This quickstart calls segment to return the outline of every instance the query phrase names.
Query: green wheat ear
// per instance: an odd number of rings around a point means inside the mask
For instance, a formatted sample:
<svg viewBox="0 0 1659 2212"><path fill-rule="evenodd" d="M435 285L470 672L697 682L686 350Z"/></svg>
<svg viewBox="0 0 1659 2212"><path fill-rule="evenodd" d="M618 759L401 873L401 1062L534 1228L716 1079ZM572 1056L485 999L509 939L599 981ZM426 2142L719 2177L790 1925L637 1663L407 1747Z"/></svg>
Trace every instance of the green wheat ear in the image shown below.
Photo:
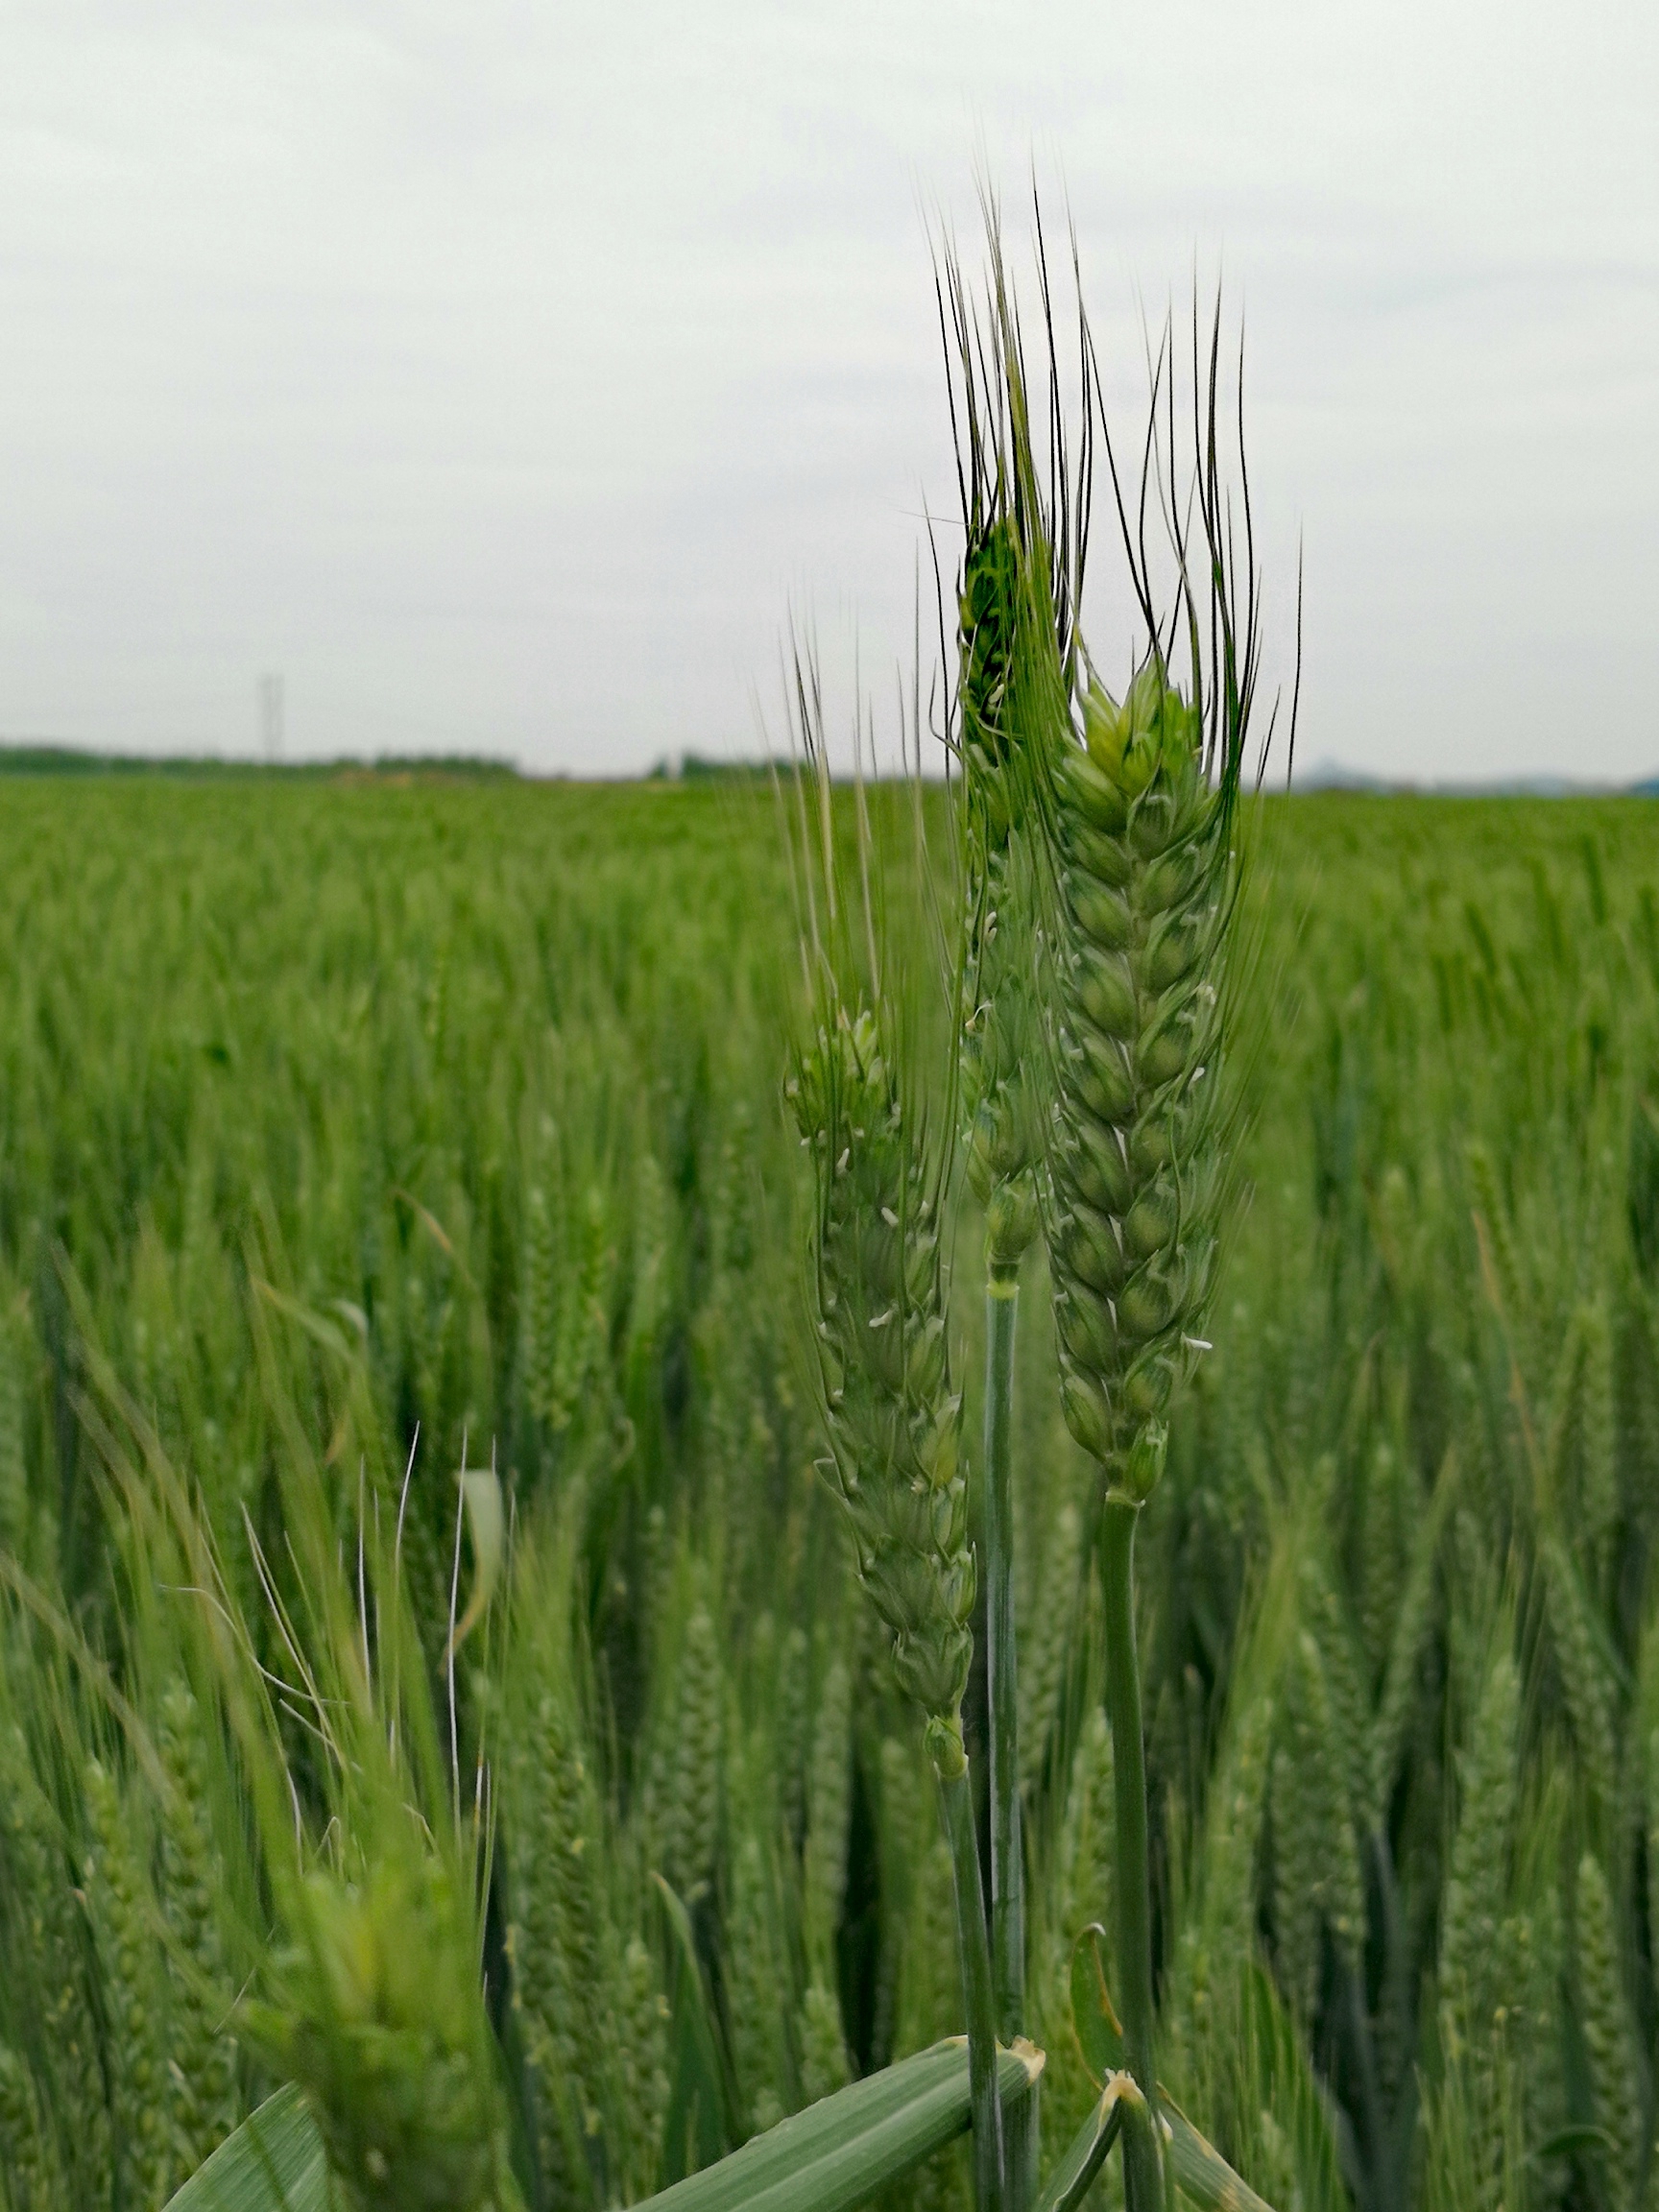
<svg viewBox="0 0 1659 2212"><path fill-rule="evenodd" d="M994 208L987 207L988 274L982 300L973 301L952 254L946 254L941 288L943 319L953 337L952 405L966 543L957 599L955 744L961 766L965 939L960 1033L964 1153L969 1181L986 1211L991 1275L1011 1279L1038 1226L1037 1175L1046 1143L1049 1096L1039 974L1043 899L1042 798L1048 768L1067 736L1077 645L1075 621L1087 537L1088 462L1072 467L1065 425L1049 393L1049 477L1045 485L1037 463L1021 318ZM1045 281L1043 334L1050 379L1058 375L1056 338ZM1092 384L1086 370L1082 398L1087 411Z"/></svg>
<svg viewBox="0 0 1659 2212"><path fill-rule="evenodd" d="M833 1479L853 1535L859 1578L889 1632L898 1683L928 1719L930 1751L960 1770L960 1706L968 1679L975 1576L967 1538L967 1489L961 1453L961 1403L950 1377L937 1181L872 1013L835 1009L820 1026L790 1080L789 1093L803 1142L812 1155L817 1195L814 1244L817 1335Z"/></svg>
<svg viewBox="0 0 1659 2212"><path fill-rule="evenodd" d="M148 1919L152 1902L144 1857L134 1832L132 1796L123 1791L113 1770L90 1757L82 1773L90 1840L84 1863L86 1904L94 1932L108 2028L113 2120L123 2182L142 2202L164 2204L177 2178L167 2125L167 2029L161 2013L165 1994Z"/></svg>
<svg viewBox="0 0 1659 2212"><path fill-rule="evenodd" d="M977 2212L994 2212L1001 2195L1002 2143L990 1961L961 1710L970 1670L975 1571L970 1545L959 1395L950 1387L946 1281L940 1243L940 1174L872 1014L831 1006L787 1086L815 1172L814 1286L823 1414L832 1455L828 1466L853 1535L858 1575L889 1635L897 1683L926 1715L925 1743L939 1780L951 1861L969 2039ZM813 1982L801 2020L804 2088L832 2088L841 2032L827 1991Z"/></svg>
<svg viewBox="0 0 1659 2212"><path fill-rule="evenodd" d="M192 1692L181 1680L171 1683L160 1703L159 1751L170 1788L161 1807L162 1906L178 1947L171 2065L176 2129L193 2172L233 2128L242 2115L237 2090L235 2040L223 2030L231 2008L217 1904L226 1872L213 1836L204 1716Z"/></svg>
<svg viewBox="0 0 1659 2212"><path fill-rule="evenodd" d="M1606 2139L1605 2165L1613 2203L1633 2204L1643 2166L1642 2101L1639 2061L1624 1984L1621 1943L1606 1876L1595 1856L1587 1851L1579 1863L1575 1890L1578 1993L1583 2038L1589 2063L1595 2122Z"/></svg>
<svg viewBox="0 0 1659 2212"><path fill-rule="evenodd" d="M358 1881L320 1872L306 1878L292 1899L297 1939L276 1965L281 2008L254 2014L256 2032L288 2075L305 2088L327 2150L330 2168L359 2211L517 2212L506 2163L506 2113L483 2032L482 2008L470 1971L473 1943L470 1902L458 1896L452 1872L417 1846L393 1845Z"/></svg>
<svg viewBox="0 0 1659 2212"><path fill-rule="evenodd" d="M42 2212L64 2200L65 2190L52 2131L43 2112L36 2086L25 2062L7 2045L0 2042L0 2173L6 2176L4 2201L11 2212Z"/></svg>
<svg viewBox="0 0 1659 2212"><path fill-rule="evenodd" d="M1030 618L1022 607L1027 570L1010 518L978 523L965 559L959 605L959 737L964 772L967 906L960 1030L964 1159L971 1187L985 1211L992 1273L1013 1275L1038 1226L1035 1170L1045 1144L1044 1039L1036 972L1039 880L1024 823L1031 774L1022 757L1031 740L1030 712L1018 676L1030 656L1016 651L1018 630Z"/></svg>
<svg viewBox="0 0 1659 2212"><path fill-rule="evenodd" d="M961 1399L951 1382L941 1214L950 1160L950 1114L941 1115L945 1141L933 1140L898 1036L907 1002L884 983L871 886L869 820L862 783L855 791L863 888L863 944L838 915L832 797L814 707L816 677L801 669L801 730L814 781L822 856L805 871L803 950L816 1019L785 1088L813 1176L810 1276L819 1403L830 1453L824 1469L846 1513L858 1576L887 1632L897 1685L921 1709L950 1844L969 2051L976 2212L995 2212L1002 2198L1003 2144L992 1968L961 1708L970 1671L976 1570L969 1540ZM802 2019L804 2073L827 2083L831 2056L827 2004ZM796 786L805 822L805 780Z"/></svg>
<svg viewBox="0 0 1659 2212"><path fill-rule="evenodd" d="M1231 878L1232 773L1214 785L1206 773L1203 711L1171 682L1156 651L1143 663L1121 706L1094 682L1085 700L1086 745L1063 752L1052 776L1059 913L1055 1138L1049 1156L1056 1210L1049 1229L1064 1410L1074 1437L1103 1465L1109 1487L1136 1501L1147 1495L1162 1466L1163 1415L1204 1347L1199 1334L1212 1285L1223 1166L1216 1063L1223 1042L1219 970L1235 907Z"/></svg>
<svg viewBox="0 0 1659 2212"><path fill-rule="evenodd" d="M98 2034L88 1984L83 1906L72 1884L59 1818L36 1778L21 1730L0 1730L0 1844L13 1903L12 1956L16 1980L35 1995L32 2042L50 2081L52 2109L41 2111L55 2139L45 2153L72 2176L74 2200L108 2201L113 2185L113 2150Z"/></svg>

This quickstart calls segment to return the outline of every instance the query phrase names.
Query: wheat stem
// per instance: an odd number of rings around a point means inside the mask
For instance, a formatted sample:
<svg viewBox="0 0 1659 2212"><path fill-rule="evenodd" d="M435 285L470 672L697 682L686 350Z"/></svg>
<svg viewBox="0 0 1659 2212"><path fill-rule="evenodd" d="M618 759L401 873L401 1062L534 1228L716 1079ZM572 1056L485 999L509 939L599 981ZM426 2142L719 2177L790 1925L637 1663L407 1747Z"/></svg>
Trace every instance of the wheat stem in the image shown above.
<svg viewBox="0 0 1659 2212"><path fill-rule="evenodd" d="M1006 2043L1023 2030L1024 1942L1012 1515L1012 1394L1019 1295L1017 1278L995 1268L988 1285L983 1535L987 1603L987 1661L990 1729L992 1944L998 2032Z"/></svg>
<svg viewBox="0 0 1659 2212"><path fill-rule="evenodd" d="M983 1535L987 1601L986 1619L991 1815L991 1947L998 2034L1006 2044L1024 2032L1025 1917L1013 1553L1012 1408L1019 1298L1017 1266L992 1259L988 1277ZM1006 2176L1011 2212L1021 2212L1036 2196L1040 2147L1037 2086L1018 2099L1004 2115Z"/></svg>
<svg viewBox="0 0 1659 2212"><path fill-rule="evenodd" d="M945 1826L951 1856L958 1950L968 2032L973 2128L973 2171L975 2212L998 2212L1003 2202L1003 2128L998 2068L992 1968L983 1905L979 1853L969 1769L957 1737L953 1759L948 1746L934 1752Z"/></svg>
<svg viewBox="0 0 1659 2212"><path fill-rule="evenodd" d="M1109 1497L1102 1512L1100 1569L1107 1647L1107 1708L1112 1729L1117 1862L1116 1875L1118 1995L1129 2068L1151 2108L1155 2110L1156 2086L1147 1813L1141 1687L1135 1623L1133 1551L1140 1506L1122 1498ZM1156 2212L1164 2198L1156 2140L1149 2128L1124 2130L1124 2173L1128 2212Z"/></svg>

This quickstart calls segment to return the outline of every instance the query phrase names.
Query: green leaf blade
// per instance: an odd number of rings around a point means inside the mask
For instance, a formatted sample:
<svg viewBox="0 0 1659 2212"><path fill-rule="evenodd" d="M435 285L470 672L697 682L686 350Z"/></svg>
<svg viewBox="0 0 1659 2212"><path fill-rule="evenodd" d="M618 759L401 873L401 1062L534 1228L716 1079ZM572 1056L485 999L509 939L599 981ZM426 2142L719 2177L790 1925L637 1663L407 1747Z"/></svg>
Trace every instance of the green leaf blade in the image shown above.
<svg viewBox="0 0 1659 2212"><path fill-rule="evenodd" d="M1116 2098L1104 2092L1079 2129L1039 2196L1033 2212L1073 2212L1094 2181L1120 2129L1121 2116Z"/></svg>
<svg viewBox="0 0 1659 2212"><path fill-rule="evenodd" d="M971 2111L966 2040L950 2039L851 2086L788 2118L724 2159L646 2200L636 2212L850 2212L886 2183L904 2174L967 2128ZM1041 2067L1041 2056L1027 2047L998 2055L1003 2094L1011 2096L1030 2086Z"/></svg>
<svg viewBox="0 0 1659 2212"><path fill-rule="evenodd" d="M1245 2182L1164 2091L1160 2093L1163 2114L1171 2131L1166 2152L1177 2187L1205 2212L1272 2212L1272 2207Z"/></svg>
<svg viewBox="0 0 1659 2212"><path fill-rule="evenodd" d="M170 2200L165 2212L331 2212L331 2193L323 2141L300 2090L290 2083L265 2102L228 2138Z"/></svg>

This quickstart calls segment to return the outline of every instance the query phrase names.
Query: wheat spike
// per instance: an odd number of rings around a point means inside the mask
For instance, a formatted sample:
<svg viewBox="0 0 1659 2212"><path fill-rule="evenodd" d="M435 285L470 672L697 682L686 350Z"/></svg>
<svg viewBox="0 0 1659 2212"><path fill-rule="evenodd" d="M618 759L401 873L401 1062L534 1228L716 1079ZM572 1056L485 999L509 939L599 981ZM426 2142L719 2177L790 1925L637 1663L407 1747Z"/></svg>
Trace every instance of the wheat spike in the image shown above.
<svg viewBox="0 0 1659 2212"><path fill-rule="evenodd" d="M767 2124L762 2114L783 2114L786 2089L777 2017L779 1989L785 1985L774 1935L776 1906L762 1845L755 1833L744 1834L733 1860L730 1899L726 1921L725 1966L728 2015L734 2070L747 2134L757 2132Z"/></svg>
<svg viewBox="0 0 1659 2212"><path fill-rule="evenodd" d="M969 1669L975 1575L967 1541L967 1494L960 1451L961 1404L950 1385L935 1173L907 1118L897 1077L872 1015L836 1012L820 1028L790 1084L797 1120L816 1171L815 1277L826 1412L837 1484L853 1534L859 1576L889 1631L898 1681L929 1719L934 1762L961 1768L960 1707Z"/></svg>
<svg viewBox="0 0 1659 2212"><path fill-rule="evenodd" d="M1462 1808L1456 1830L1442 1918L1440 1976L1442 1997L1464 2038L1483 2031L1505 1995L1493 1982L1501 1961L1500 1936L1507 1911L1510 1857L1516 1808L1520 1685L1513 1662L1502 1653L1490 1669L1461 1768Z"/></svg>
<svg viewBox="0 0 1659 2212"><path fill-rule="evenodd" d="M1576 1889L1577 1977L1583 2036L1589 2060L1596 2123L1611 2140L1605 2165L1616 2212L1635 2212L1636 2194L1643 2168L1644 2146L1639 2067L1621 1961L1621 1947L1606 1878L1594 1855L1586 1852L1579 1863Z"/></svg>
<svg viewBox="0 0 1659 2212"><path fill-rule="evenodd" d="M1275 1933L1281 1979L1292 2006L1304 2020L1311 2017L1319 1992L1320 1927L1328 1928L1339 1952L1355 1968L1364 1934L1363 1894L1343 1763L1338 1749L1324 1668L1314 1637L1306 1631L1299 1636L1289 1656L1282 1703L1280 1742L1273 1762L1272 1796L1275 1878Z"/></svg>
<svg viewBox="0 0 1659 2212"><path fill-rule="evenodd" d="M595 1994L604 1984L599 1945L603 1920L594 1865L597 1819L592 1789L570 1716L556 1694L545 1694L511 1756L509 1778L516 1841L508 1870L509 1936L514 1999L536 2077L542 2171L578 2190L587 2170L586 2139L597 2131L602 2102L595 2039L585 2032Z"/></svg>
<svg viewBox="0 0 1659 2212"><path fill-rule="evenodd" d="M1501 1652L1488 1672L1461 1769L1462 1801L1443 1910L1439 1971L1443 2044L1461 2085L1461 2120L1477 2201L1493 2208L1502 2201L1520 2096L1516 2061L1527 1992L1524 1932L1509 1916L1510 1862L1516 1815L1520 1690L1518 1672L1506 1652Z"/></svg>
<svg viewBox="0 0 1659 2212"><path fill-rule="evenodd" d="M811 2104L845 2085L852 2076L843 2032L839 2000L832 1987L816 1977L809 1981L803 1997L799 2016L802 2083L805 2102Z"/></svg>
<svg viewBox="0 0 1659 2212"><path fill-rule="evenodd" d="M851 1724L852 1678L846 1663L837 1657L826 1673L814 1725L808 1783L808 1826L803 1864L803 1920L807 1952L818 1973L826 1973L832 1960L834 1943L841 1920L846 1885L852 1776Z"/></svg>
<svg viewBox="0 0 1659 2212"><path fill-rule="evenodd" d="M805 1846L809 1730L810 1651L805 1632L797 1624L787 1631L781 1647L775 1726L775 1761L784 1832L792 1847L799 1850Z"/></svg>
<svg viewBox="0 0 1659 2212"><path fill-rule="evenodd" d="M1584 1345L1579 1429L1581 1470L1579 1500L1585 1551L1591 1569L1592 1588L1605 1592L1620 1505L1618 1456L1618 1412L1613 1334L1604 1301L1599 1300L1585 1308L1582 1324Z"/></svg>
<svg viewBox="0 0 1659 2212"><path fill-rule="evenodd" d="M1019 829L1030 772L1019 758L1023 745L1016 634L1022 620L1024 568L1015 524L1008 516L973 517L958 605L960 745L965 773L967 862L967 940L960 1024L964 1153L970 1183L986 1213L992 1272L1014 1274L1038 1224L1034 1168L1043 1152L1042 1022L1037 981L1037 881L1032 852Z"/></svg>
<svg viewBox="0 0 1659 2212"><path fill-rule="evenodd" d="M903 2057L929 2045L943 2035L961 2032L961 1997L953 1936L950 1857L944 1838L936 1832L915 1870L907 1913L894 2047L894 2057Z"/></svg>
<svg viewBox="0 0 1659 2212"><path fill-rule="evenodd" d="M535 1177L525 1197L524 1279L521 1307L521 1358L527 1402L536 1418L552 1426L562 1425L558 1372L558 1329L561 1306L558 1271L562 1245L556 1141L551 1121L542 1121L534 1167Z"/></svg>
<svg viewBox="0 0 1659 2212"><path fill-rule="evenodd" d="M1498 1171L1488 1147L1479 1140L1467 1147L1466 1163L1493 1275L1502 1325L1524 1378L1535 1372L1535 1325L1531 1296L1521 1264L1512 1227L1509 1209L1500 1186Z"/></svg>
<svg viewBox="0 0 1659 2212"><path fill-rule="evenodd" d="M1391 1632L1400 1601L1407 1514L1404 1460L1385 1438L1377 1440L1366 1465L1361 1515L1360 1566L1361 1579L1360 1619L1371 1683L1379 1682L1388 1655Z"/></svg>
<svg viewBox="0 0 1659 2212"><path fill-rule="evenodd" d="M1180 1931L1169 2012L1179 2069L1202 2102L1217 2104L1231 2086L1229 2073L1243 2036L1241 2007L1249 1967L1257 1956L1257 1864L1267 1814L1277 1719L1273 1699L1259 1693L1230 1722L1205 1811L1198 1862L1194 1871L1195 1898Z"/></svg>
<svg viewBox="0 0 1659 2212"><path fill-rule="evenodd" d="M0 1547L20 1559L28 1558L31 1515L24 1441L24 1386L21 1340L23 1333L12 1314L0 1305Z"/></svg>
<svg viewBox="0 0 1659 2212"><path fill-rule="evenodd" d="M1375 1776L1373 1802L1384 1817L1393 1792L1407 1729L1417 1701L1419 1669L1434 1621L1440 1542L1453 1493L1451 1466L1443 1469L1436 1490L1426 1509L1420 1509L1412 1535L1408 1568L1389 1644L1373 1738Z"/></svg>
<svg viewBox="0 0 1659 2212"><path fill-rule="evenodd" d="M1222 1042L1219 964L1227 923L1230 811L1226 788L1213 789L1204 774L1202 716L1169 682L1156 654L1140 670L1121 708L1095 683L1085 701L1086 748L1067 748L1053 770L1060 894L1055 1134L1049 1156L1056 1206L1048 1236L1066 1417L1076 1438L1103 1466L1110 1486L1139 1500L1161 1468L1162 1418L1199 1354L1219 1214L1218 1056Z"/></svg>
<svg viewBox="0 0 1659 2212"><path fill-rule="evenodd" d="M357 1880L313 1871L291 1900L297 1941L275 1961L276 2003L252 2015L276 2065L303 2088L332 2172L353 2212L407 2212L411 2203L445 2207L445 2212L503 2212L508 2175L507 2120L495 2054L477 1978L477 1932L469 1889L471 1868L450 1868L426 1854L399 1809Z"/></svg>
<svg viewBox="0 0 1659 2212"><path fill-rule="evenodd" d="M637 1933L630 1937L622 1954L616 2036L621 2108L628 2116L622 2152L626 2200L633 2201L656 2190L670 2096L668 2037L671 2016L653 1953Z"/></svg>
<svg viewBox="0 0 1659 2212"><path fill-rule="evenodd" d="M98 2034L88 1990L81 1911L71 1883L60 1826L32 1769L21 1731L0 1734L0 1833L21 1952L18 1960L35 1997L34 2049L50 2080L51 2093L45 2117L54 2124L59 2162L74 2182L80 2200L107 2203L113 2188L112 2145Z"/></svg>
<svg viewBox="0 0 1659 2212"><path fill-rule="evenodd" d="M166 2028L162 2011L164 1990L156 1942L146 1918L151 1900L141 1858L134 1847L133 1807L124 1797L111 1772L94 1758L84 1768L84 1785L91 1839L85 1866L87 1900L96 1938L108 2027L114 2132L126 2183L145 2205L164 2205L179 2176L170 2138Z"/></svg>
<svg viewBox="0 0 1659 2212"><path fill-rule="evenodd" d="M163 1695L157 1743L170 1788L161 1804L161 1891L163 1910L179 1947L181 1970L175 1971L171 2072L175 2087L175 2128L186 2154L186 2171L194 2171L240 2121L241 2104L236 2087L236 2041L224 2031L233 2006L233 1991L228 1985L218 1921L218 1899L226 1874L211 1828L208 1774L200 1707L187 1686L176 1681Z"/></svg>
<svg viewBox="0 0 1659 2212"><path fill-rule="evenodd" d="M7 2045L0 2042L0 2187L4 2187L7 2212L55 2212L65 2201L65 2189L51 2130L43 2124L36 2083L22 2058Z"/></svg>
<svg viewBox="0 0 1659 2212"><path fill-rule="evenodd" d="M837 1657L826 1673L813 1728L807 1796L808 1821L802 1874L802 1919L808 1978L800 2015L803 2087L809 2103L842 2085L851 2076L838 1997L837 1943L846 1886L852 1771L850 1733L852 1680L847 1663Z"/></svg>
<svg viewBox="0 0 1659 2212"><path fill-rule="evenodd" d="M1357 1646L1349 1612L1327 1572L1311 1561L1308 1568L1304 1608L1318 1645L1345 1778L1345 1791L1352 1819L1361 1834L1377 1824L1370 1703L1361 1682L1362 1656Z"/></svg>
<svg viewBox="0 0 1659 2212"><path fill-rule="evenodd" d="M693 1901L705 1892L714 1870L720 1828L720 1783L725 1693L724 1676L713 1621L707 1604L697 1603L687 1618L680 1661L675 1728L663 1841L663 1872L684 1899Z"/></svg>
<svg viewBox="0 0 1659 2212"><path fill-rule="evenodd" d="M1550 1534L1540 1548L1551 1646L1556 1659L1569 1718L1586 1783L1599 1806L1610 1812L1615 1804L1617 1763L1606 1669L1599 1655L1577 1569L1561 1539Z"/></svg>

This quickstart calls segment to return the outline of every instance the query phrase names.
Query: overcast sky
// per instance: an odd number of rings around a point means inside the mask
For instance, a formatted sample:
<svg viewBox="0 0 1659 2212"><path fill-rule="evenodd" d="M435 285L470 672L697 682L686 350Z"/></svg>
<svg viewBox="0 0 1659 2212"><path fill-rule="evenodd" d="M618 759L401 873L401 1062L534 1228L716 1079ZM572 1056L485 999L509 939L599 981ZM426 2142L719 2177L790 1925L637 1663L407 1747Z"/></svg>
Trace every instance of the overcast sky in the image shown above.
<svg viewBox="0 0 1659 2212"><path fill-rule="evenodd" d="M941 213L972 247L975 154L1001 182L1018 233L1030 165L1071 208L1117 420L1134 423L1143 321L1219 276L1247 324L1249 446L1279 669L1288 660L1298 531L1307 547L1302 757L1428 779L1547 771L1617 779L1659 769L1659 23L1652 0L1032 4L736 0L359 5L12 0L0 26L0 733L127 749L257 750L259 674L283 672L290 754L479 749L570 772L623 773L668 754L753 752L791 608L811 615L834 665L852 651L882 700L908 640L922 514L954 501L927 229ZM1093 612L1091 644L1109 668L1130 650L1109 593Z"/></svg>

